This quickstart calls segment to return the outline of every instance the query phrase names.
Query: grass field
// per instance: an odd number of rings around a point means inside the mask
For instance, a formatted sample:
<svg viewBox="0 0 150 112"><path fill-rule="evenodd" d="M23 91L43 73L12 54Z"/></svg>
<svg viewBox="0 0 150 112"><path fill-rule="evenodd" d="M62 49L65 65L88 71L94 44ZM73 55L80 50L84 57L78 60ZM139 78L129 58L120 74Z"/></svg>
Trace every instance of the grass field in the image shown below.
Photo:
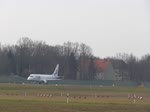
<svg viewBox="0 0 150 112"><path fill-rule="evenodd" d="M39 85L19 84L0 84L0 111L3 112L150 112L150 90L149 88L139 87L134 88L120 87L111 87L89 86L79 86L57 85ZM141 99L136 99L135 104L133 99L128 99L128 94L132 95L134 94L137 96L143 97L142 101ZM68 99L68 104L67 102Z"/></svg>

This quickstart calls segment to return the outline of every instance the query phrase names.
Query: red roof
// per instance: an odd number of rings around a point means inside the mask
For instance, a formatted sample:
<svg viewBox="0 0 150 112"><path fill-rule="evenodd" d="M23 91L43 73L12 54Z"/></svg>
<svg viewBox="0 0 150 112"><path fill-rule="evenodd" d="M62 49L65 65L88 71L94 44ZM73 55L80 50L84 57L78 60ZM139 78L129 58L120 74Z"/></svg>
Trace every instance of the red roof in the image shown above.
<svg viewBox="0 0 150 112"><path fill-rule="evenodd" d="M102 71L106 70L106 69L108 66L110 62L108 59L100 59L96 61L96 63L97 67L101 69Z"/></svg>

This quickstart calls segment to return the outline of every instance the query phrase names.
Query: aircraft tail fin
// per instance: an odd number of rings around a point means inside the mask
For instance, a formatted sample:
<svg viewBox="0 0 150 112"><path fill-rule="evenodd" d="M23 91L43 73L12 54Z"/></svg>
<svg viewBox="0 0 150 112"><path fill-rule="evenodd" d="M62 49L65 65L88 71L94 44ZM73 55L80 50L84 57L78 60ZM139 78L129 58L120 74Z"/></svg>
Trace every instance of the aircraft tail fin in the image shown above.
<svg viewBox="0 0 150 112"><path fill-rule="evenodd" d="M58 76L59 64L57 64L55 69L53 73L54 76Z"/></svg>

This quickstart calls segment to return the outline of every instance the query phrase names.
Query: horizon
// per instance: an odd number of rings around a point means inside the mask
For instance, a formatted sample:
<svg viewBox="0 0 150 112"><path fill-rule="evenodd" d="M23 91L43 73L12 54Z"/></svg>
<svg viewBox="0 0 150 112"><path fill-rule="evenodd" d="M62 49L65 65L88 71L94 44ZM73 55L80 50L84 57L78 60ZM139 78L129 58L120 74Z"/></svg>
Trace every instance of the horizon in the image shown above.
<svg viewBox="0 0 150 112"><path fill-rule="evenodd" d="M132 53L120 52L119 52L112 56L104 56L106 57L97 56L93 53L93 49L91 47L91 45L90 47L87 43L86 45L88 45L92 50L92 52L95 57L99 57L100 59L113 58L118 58L123 55L127 55L125 54L130 55L131 55L135 56L138 60L142 58L143 56L150 55L149 53L145 54L144 54L140 57L139 57ZM65 43L67 42L76 43L82 44L82 43L76 42L67 41L61 44L52 45L47 43L46 41L42 40L34 40L28 37L26 37L32 40L33 41L39 41L46 42L44 43L50 46L54 46L61 45L61 46ZM0 42L0 45L4 46L11 45L15 45L18 43L16 42L20 40L19 39L15 42L17 43L11 44L7 43L3 44ZM83 45L84 44L86 43L83 43ZM24 38L23 36L22 38ZM20 37L20 39L21 39L21 38Z"/></svg>

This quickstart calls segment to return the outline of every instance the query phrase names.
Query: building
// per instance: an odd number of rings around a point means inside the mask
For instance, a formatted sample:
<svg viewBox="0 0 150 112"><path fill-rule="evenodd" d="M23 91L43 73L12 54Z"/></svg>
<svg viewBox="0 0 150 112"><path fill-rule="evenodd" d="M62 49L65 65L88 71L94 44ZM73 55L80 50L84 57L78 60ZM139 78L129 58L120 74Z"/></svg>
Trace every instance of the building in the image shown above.
<svg viewBox="0 0 150 112"><path fill-rule="evenodd" d="M115 71L109 59L98 59L96 62L97 71L95 79L96 78L98 80L116 80L116 78L118 75Z"/></svg>

